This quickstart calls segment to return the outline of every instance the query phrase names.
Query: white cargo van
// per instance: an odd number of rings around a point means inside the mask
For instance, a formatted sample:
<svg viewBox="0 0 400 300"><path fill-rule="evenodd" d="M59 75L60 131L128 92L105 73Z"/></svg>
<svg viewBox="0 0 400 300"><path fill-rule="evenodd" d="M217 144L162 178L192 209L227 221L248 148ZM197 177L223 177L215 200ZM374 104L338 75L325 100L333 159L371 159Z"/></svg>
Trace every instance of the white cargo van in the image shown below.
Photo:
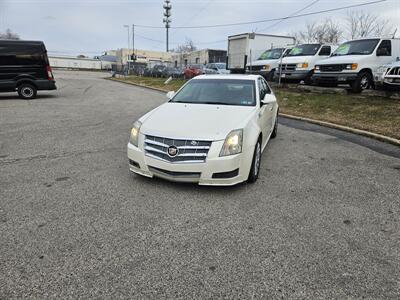
<svg viewBox="0 0 400 300"><path fill-rule="evenodd" d="M291 50L293 48L276 48L267 50L263 53L261 55L258 59L247 64L246 72L252 74L257 74L261 75L268 80L273 80L275 72L279 65L281 58L285 57Z"/></svg>
<svg viewBox="0 0 400 300"><path fill-rule="evenodd" d="M279 67L276 73L276 79L280 75L282 79L286 80L286 79L299 81L303 81L308 84L311 83L311 80L316 62L329 57L336 47L331 45L327 45L316 43L312 44L301 44L296 46L282 59L282 63Z"/></svg>
<svg viewBox="0 0 400 300"><path fill-rule="evenodd" d="M349 84L353 92L360 92L373 86L374 84L373 79L374 74L380 66L396 61L400 56L400 39L368 38L363 39L354 40L343 43L332 55L329 59L324 60L317 63L313 80L317 84L334 84L342 83Z"/></svg>
<svg viewBox="0 0 400 300"><path fill-rule="evenodd" d="M227 69L231 71L231 73L245 73L247 62L257 59L265 50L280 47L284 47L295 44L295 38L288 36L281 36L264 34L254 33L246 33L235 35L228 37Z"/></svg>

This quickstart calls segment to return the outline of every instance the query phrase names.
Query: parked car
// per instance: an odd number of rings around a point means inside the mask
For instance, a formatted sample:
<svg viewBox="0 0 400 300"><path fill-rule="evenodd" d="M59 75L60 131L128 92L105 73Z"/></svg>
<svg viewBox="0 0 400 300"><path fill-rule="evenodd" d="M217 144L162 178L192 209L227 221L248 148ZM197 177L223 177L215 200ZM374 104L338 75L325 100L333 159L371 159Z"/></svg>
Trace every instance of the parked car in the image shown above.
<svg viewBox="0 0 400 300"><path fill-rule="evenodd" d="M143 72L143 76L150 77L152 76L152 70L154 69L146 67Z"/></svg>
<svg viewBox="0 0 400 300"><path fill-rule="evenodd" d="M180 68L171 67L166 67L162 73L162 76L165 77L169 77L178 78L182 76L182 70L178 69Z"/></svg>
<svg viewBox="0 0 400 300"><path fill-rule="evenodd" d="M261 75L268 80L273 81L276 70L278 69L281 58L285 57L290 52L292 48L289 48L276 48L267 50L261 54L261 56L256 60L247 64L246 68L246 72L250 74L257 74Z"/></svg>
<svg viewBox="0 0 400 300"><path fill-rule="evenodd" d="M378 68L374 75L375 83L375 85L381 87L400 88L400 61L397 61L392 63Z"/></svg>
<svg viewBox="0 0 400 300"><path fill-rule="evenodd" d="M278 106L276 97L262 76L254 75L214 75L210 76L202 75L187 82L177 93L171 91L167 95L169 101L141 117L133 124L127 149L130 171L148 177L160 177L168 180L186 182L193 182L203 185L234 185L244 181L255 182L259 176L261 156L270 138L276 137L277 131Z"/></svg>
<svg viewBox="0 0 400 300"><path fill-rule="evenodd" d="M276 77L274 78L278 78L281 73L281 79L286 80L304 81L306 84L310 84L316 62L329 57L335 48L334 46L330 45L317 44L303 44L293 47L291 51L282 60L282 65L281 63L276 71Z"/></svg>
<svg viewBox="0 0 400 300"><path fill-rule="evenodd" d="M56 88L54 77L49 62L45 46L42 41L26 41L4 40L0 40L0 92L12 92L17 91L19 96L24 99L32 99L36 97L38 90L55 90Z"/></svg>
<svg viewBox="0 0 400 300"><path fill-rule="evenodd" d="M390 39L368 38L345 42L333 53L331 57L323 61L317 63L313 80L317 84L331 83L336 84L340 83L349 84L353 92L359 92L374 86L373 75L379 67L394 61L400 56L400 39Z"/></svg>
<svg viewBox="0 0 400 300"><path fill-rule="evenodd" d="M197 64L192 64L194 65L190 65L184 69L184 78L186 79L190 79L195 77L199 75L206 74L218 74L216 70L206 68L206 66L205 65Z"/></svg>
<svg viewBox="0 0 400 300"><path fill-rule="evenodd" d="M163 77L163 75L167 67L164 65L156 65L152 68L152 72L151 73L153 77Z"/></svg>
<svg viewBox="0 0 400 300"><path fill-rule="evenodd" d="M273 47L278 48L294 45L296 41L295 37L264 34L257 33L251 32L253 33L246 33L234 35L228 37L227 68L229 70L233 73L246 73L246 67L248 62L253 60L260 56L265 50Z"/></svg>
<svg viewBox="0 0 400 300"><path fill-rule="evenodd" d="M210 63L206 65L207 70L208 69L214 70L219 74L230 74L230 71L226 69L226 63Z"/></svg>

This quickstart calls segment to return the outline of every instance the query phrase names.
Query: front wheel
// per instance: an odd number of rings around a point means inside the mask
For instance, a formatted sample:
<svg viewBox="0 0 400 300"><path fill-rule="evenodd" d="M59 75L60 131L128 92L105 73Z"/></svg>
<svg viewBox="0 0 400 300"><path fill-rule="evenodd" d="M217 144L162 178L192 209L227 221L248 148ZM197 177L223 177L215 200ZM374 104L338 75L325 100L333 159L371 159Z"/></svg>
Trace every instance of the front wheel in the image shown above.
<svg viewBox="0 0 400 300"><path fill-rule="evenodd" d="M33 99L35 98L37 94L37 90L35 86L31 85L32 84L22 83L18 88L18 95L23 99Z"/></svg>
<svg viewBox="0 0 400 300"><path fill-rule="evenodd" d="M352 92L357 93L359 93L363 91L364 90L369 89L372 85L372 77L370 73L368 72L363 71L357 75L357 77L351 84L351 88Z"/></svg>
<svg viewBox="0 0 400 300"><path fill-rule="evenodd" d="M260 139L259 139L256 144L255 147L252 164L248 178L248 183L254 183L258 178L260 169L261 159L261 143Z"/></svg>
<svg viewBox="0 0 400 300"><path fill-rule="evenodd" d="M278 111L275 119L275 122L273 130L271 134L271 138L276 138L278 130Z"/></svg>

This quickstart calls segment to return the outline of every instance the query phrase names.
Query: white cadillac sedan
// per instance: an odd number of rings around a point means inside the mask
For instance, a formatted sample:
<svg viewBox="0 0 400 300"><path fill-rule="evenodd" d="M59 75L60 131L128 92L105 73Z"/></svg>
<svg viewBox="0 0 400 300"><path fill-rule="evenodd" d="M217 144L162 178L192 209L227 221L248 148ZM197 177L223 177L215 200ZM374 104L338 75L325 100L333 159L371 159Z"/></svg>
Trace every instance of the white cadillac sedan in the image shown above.
<svg viewBox="0 0 400 300"><path fill-rule="evenodd" d="M270 138L274 138L277 134L278 107L276 97L262 76L254 75L202 75L190 80L177 92L168 92L169 101L156 108L143 116L133 124L127 149L130 171L148 177L154 176L169 180L183 182L193 182L202 185L234 185L244 181L255 182L259 176L261 157L262 153Z"/></svg>

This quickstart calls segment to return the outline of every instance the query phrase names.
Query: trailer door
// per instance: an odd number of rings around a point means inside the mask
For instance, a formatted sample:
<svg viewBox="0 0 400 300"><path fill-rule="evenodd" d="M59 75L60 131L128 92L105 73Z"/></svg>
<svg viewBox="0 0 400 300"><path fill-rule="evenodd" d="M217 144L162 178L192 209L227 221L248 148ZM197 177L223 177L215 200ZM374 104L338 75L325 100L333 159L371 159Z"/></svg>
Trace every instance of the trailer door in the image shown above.
<svg viewBox="0 0 400 300"><path fill-rule="evenodd" d="M246 36L244 37L231 39L229 40L228 51L228 69L245 69L246 59L247 42L247 38Z"/></svg>

